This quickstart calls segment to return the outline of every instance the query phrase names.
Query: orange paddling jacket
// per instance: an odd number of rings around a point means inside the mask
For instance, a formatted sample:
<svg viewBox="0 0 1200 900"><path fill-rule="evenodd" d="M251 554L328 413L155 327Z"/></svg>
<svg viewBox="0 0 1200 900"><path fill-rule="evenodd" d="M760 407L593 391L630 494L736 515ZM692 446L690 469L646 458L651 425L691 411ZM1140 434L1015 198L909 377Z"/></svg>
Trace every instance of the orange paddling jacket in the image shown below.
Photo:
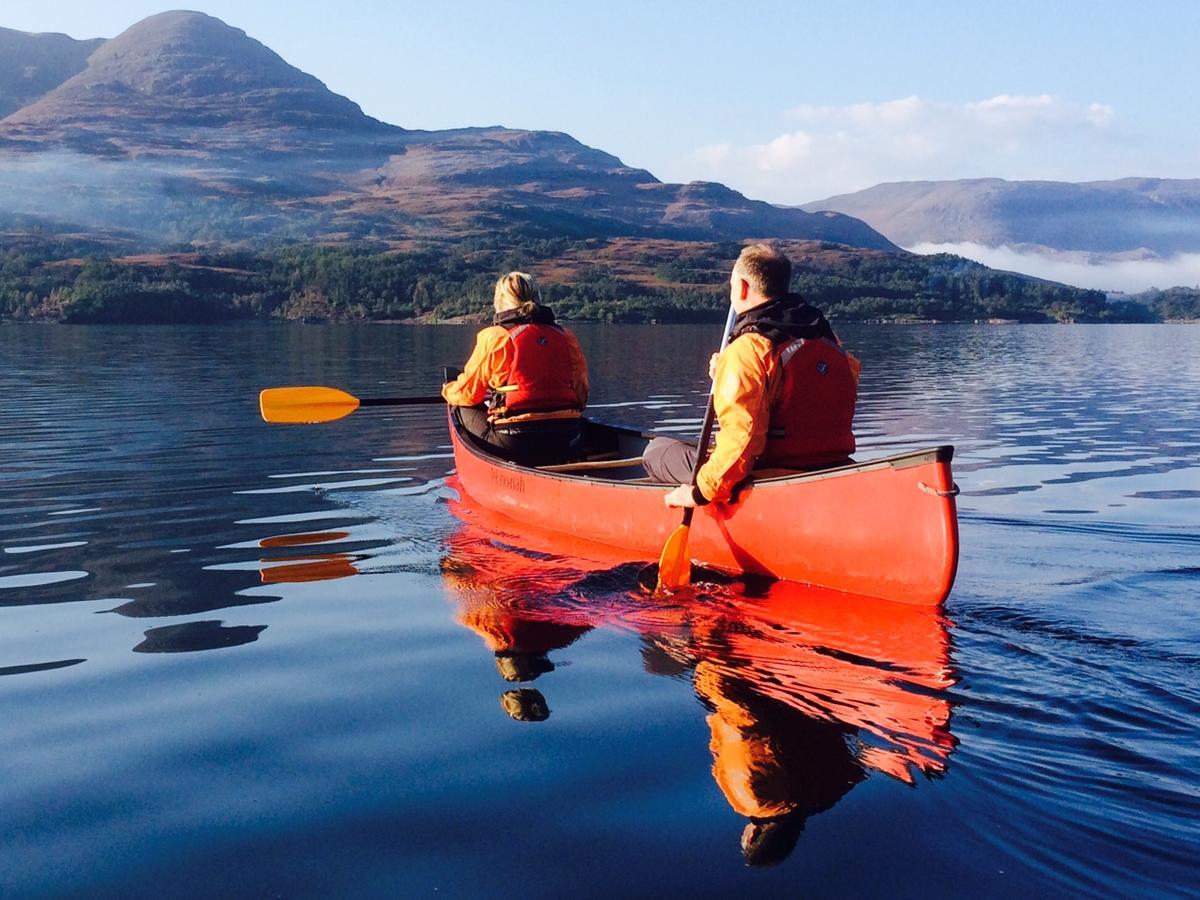
<svg viewBox="0 0 1200 900"><path fill-rule="evenodd" d="M461 375L441 389L443 398L452 405L474 406L490 397L490 417L496 425L555 418L578 417L586 404L589 390L586 362L577 340L571 332L555 324L551 315L493 325L479 331L474 349Z"/></svg>
<svg viewBox="0 0 1200 900"><path fill-rule="evenodd" d="M697 474L697 489L706 501L727 500L736 484L747 478L755 466L800 469L838 463L856 450L852 427L860 362L843 349L821 313L793 294L741 315L732 340L718 358L714 374L714 408L720 428L711 455Z"/></svg>

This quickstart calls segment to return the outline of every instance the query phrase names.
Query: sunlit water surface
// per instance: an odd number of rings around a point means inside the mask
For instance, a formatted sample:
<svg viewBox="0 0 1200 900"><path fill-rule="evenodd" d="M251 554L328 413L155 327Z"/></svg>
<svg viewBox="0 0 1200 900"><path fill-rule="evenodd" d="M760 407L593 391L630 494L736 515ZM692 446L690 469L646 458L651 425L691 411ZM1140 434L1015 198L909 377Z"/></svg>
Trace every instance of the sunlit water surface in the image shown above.
<svg viewBox="0 0 1200 900"><path fill-rule="evenodd" d="M100 896L713 896L1182 895L1196 889L1200 810L1200 329L1179 326L842 328L843 339L865 361L859 417L860 459L914 446L954 443L963 546L959 578L943 614L777 586L763 594L724 584L676 601L638 595L636 561L567 558L479 520L458 496L440 407L364 411L326 426L270 427L257 419L256 392L265 385L332 384L369 397L436 393L441 366L466 358L472 329L385 327L73 328L0 327L0 895ZM698 433L713 327L579 326L593 372L594 416L684 434Z"/></svg>

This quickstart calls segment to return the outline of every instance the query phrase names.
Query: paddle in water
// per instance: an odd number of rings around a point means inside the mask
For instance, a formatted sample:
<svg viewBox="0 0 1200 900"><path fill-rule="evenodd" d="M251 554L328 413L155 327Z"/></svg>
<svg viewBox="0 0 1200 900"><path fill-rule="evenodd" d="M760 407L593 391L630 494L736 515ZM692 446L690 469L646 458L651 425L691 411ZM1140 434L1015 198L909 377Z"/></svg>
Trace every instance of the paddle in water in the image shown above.
<svg viewBox="0 0 1200 900"><path fill-rule="evenodd" d="M685 507L681 523L669 536L660 556L658 571L657 590L675 590L689 584L691 579L691 561L688 555L690 525L694 512L694 507ZM716 386L714 382L710 388L696 459L691 476L691 486L696 486L698 473L705 461L715 419L714 391ZM737 314L731 303L719 352L724 350L729 340Z"/></svg>
<svg viewBox="0 0 1200 900"><path fill-rule="evenodd" d="M308 424L332 421L345 417L361 407L445 404L441 396L435 396L361 399L339 389L319 386L267 388L260 393L259 404L262 417L265 421L273 423Z"/></svg>

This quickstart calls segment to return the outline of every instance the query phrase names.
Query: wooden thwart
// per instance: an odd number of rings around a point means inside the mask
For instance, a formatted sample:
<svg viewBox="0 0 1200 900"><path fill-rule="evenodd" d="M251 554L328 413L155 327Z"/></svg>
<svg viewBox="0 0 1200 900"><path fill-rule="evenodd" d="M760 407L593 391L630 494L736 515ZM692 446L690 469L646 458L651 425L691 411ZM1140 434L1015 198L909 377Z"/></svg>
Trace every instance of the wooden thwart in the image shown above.
<svg viewBox="0 0 1200 900"><path fill-rule="evenodd" d="M539 471L556 472L567 472L600 469L618 468L634 466L642 464L642 456L628 458L604 460L593 460L544 466L538 467Z"/></svg>

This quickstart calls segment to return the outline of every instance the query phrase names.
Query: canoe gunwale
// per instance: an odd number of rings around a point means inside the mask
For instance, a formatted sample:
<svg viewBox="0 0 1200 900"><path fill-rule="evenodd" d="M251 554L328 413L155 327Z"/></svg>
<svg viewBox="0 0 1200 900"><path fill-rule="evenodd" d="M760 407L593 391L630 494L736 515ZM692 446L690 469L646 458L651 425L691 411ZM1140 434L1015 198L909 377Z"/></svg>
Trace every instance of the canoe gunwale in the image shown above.
<svg viewBox="0 0 1200 900"><path fill-rule="evenodd" d="M741 486L740 491L752 486L757 490L768 490L791 486L801 483L840 477L887 467L899 470L931 463L950 463L955 450L951 444L930 447L808 472L799 472L751 480ZM573 482L594 482L623 489L661 491L669 482L632 482L567 472L554 472L505 460L485 451L462 426L454 412L455 407L448 407L450 424L457 445L488 464L499 468L547 479L563 479ZM631 438L652 439L663 435L585 418L586 423Z"/></svg>

